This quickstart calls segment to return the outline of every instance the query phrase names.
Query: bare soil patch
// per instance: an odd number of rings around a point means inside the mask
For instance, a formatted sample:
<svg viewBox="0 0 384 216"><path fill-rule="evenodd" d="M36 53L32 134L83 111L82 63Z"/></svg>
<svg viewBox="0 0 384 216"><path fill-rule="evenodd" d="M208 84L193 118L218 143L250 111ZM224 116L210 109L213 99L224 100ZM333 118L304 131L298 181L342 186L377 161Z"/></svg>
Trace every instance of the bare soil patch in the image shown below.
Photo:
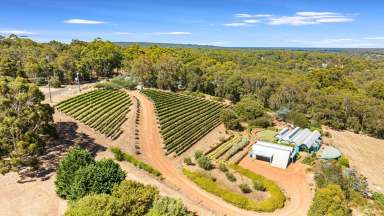
<svg viewBox="0 0 384 216"><path fill-rule="evenodd" d="M384 192L384 139L377 139L366 135L358 134L348 131L338 131L326 128L325 127L324 131L328 131L332 137L324 137L324 141L340 149L342 153L346 155L350 162L351 167L356 169L360 173L367 177L369 185L371 189L377 191Z"/></svg>

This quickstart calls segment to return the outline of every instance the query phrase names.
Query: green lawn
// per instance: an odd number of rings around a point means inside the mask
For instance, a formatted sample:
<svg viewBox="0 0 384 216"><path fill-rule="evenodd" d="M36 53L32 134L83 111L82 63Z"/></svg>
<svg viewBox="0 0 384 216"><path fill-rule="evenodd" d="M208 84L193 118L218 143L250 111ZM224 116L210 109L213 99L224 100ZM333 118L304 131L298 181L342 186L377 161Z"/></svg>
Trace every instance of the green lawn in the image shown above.
<svg viewBox="0 0 384 216"><path fill-rule="evenodd" d="M263 131L262 131L258 133L257 134L258 139L262 141L271 142L276 142L276 140L275 136L277 133L277 132L270 130L265 130Z"/></svg>

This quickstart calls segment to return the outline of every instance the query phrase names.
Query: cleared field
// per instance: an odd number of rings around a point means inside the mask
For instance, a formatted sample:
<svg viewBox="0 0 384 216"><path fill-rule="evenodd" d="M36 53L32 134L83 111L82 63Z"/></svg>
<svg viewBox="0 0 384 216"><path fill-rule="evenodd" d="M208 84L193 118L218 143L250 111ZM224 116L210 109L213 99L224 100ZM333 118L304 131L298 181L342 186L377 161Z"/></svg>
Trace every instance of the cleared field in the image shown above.
<svg viewBox="0 0 384 216"><path fill-rule="evenodd" d="M358 134L348 131L338 131L326 128L323 128L324 131L328 131L331 135L331 137L324 137L325 142L329 143L335 146L341 150L348 158L352 167L357 169L360 173L367 177L370 188L376 191L384 192L384 156L383 158L384 150L384 140L375 138L360 134Z"/></svg>
<svg viewBox="0 0 384 216"><path fill-rule="evenodd" d="M108 137L115 139L123 132L120 127L126 119L126 115L129 111L131 103L130 96L123 92L108 90L95 90L69 99L62 102L57 105L57 109L66 114L85 124Z"/></svg>
<svg viewBox="0 0 384 216"><path fill-rule="evenodd" d="M160 131L164 141L164 147L168 154L174 152L178 155L183 153L213 129L220 124L219 116L223 106L221 103L214 102L202 99L196 97L161 91L155 90L147 89L141 92L143 93L152 100L155 106L160 126Z"/></svg>

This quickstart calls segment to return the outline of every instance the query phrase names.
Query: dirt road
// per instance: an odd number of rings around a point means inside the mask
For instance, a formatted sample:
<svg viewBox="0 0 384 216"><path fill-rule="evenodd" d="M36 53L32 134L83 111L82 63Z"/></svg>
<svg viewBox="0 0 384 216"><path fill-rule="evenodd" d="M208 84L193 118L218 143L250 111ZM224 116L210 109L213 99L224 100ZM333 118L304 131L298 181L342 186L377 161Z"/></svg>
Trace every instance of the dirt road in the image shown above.
<svg viewBox="0 0 384 216"><path fill-rule="evenodd" d="M254 215L278 215L293 216L298 215L296 209L297 205L290 205L289 209L285 208L279 211L279 213L259 213L247 211L238 208L203 190L196 185L184 176L181 171L172 164L171 159L164 155L164 151L161 147L162 140L160 136L156 120L153 104L143 95L137 92L131 93L140 100L142 107L142 112L140 124L140 143L142 147L143 154L148 162L160 170L166 179L180 189L182 193L188 195L188 197L196 202L200 203L208 209L211 209L215 215L247 216ZM209 213L201 209L192 209L197 211L199 215L206 215ZM298 201L304 201L303 199Z"/></svg>

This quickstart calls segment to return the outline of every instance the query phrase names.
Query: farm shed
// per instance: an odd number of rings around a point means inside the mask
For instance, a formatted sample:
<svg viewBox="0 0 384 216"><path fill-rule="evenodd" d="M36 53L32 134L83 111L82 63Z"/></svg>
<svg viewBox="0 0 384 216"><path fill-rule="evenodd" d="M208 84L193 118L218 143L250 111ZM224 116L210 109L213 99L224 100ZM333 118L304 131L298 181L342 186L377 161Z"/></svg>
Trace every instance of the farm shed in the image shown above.
<svg viewBox="0 0 384 216"><path fill-rule="evenodd" d="M272 166L280 168L285 169L290 161L293 157L293 148L288 146L285 146L277 144L270 143L268 142L259 141L252 145L252 148L250 152L250 157L254 159L259 159L264 160L269 162Z"/></svg>
<svg viewBox="0 0 384 216"><path fill-rule="evenodd" d="M320 132L316 130L314 131L310 131L310 130L306 128L302 129L299 127L297 127L291 130L287 128L282 129L276 136L279 142L285 143L288 144L295 144L293 145L298 146L301 148L305 148L312 152L315 152L319 150L321 142L321 136Z"/></svg>

